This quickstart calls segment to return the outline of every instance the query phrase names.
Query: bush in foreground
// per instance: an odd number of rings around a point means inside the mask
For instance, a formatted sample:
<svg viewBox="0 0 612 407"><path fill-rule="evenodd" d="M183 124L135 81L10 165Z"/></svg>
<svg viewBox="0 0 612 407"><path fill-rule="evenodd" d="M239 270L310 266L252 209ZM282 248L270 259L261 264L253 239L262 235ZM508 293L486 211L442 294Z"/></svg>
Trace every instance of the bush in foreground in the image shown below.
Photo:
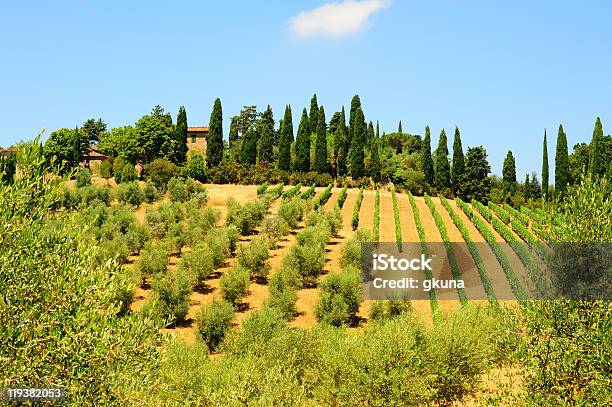
<svg viewBox="0 0 612 407"><path fill-rule="evenodd" d="M189 307L189 296L192 291L191 280L186 271L178 268L175 272L169 273L163 276L158 276L153 284L153 296L150 298L148 306L144 308L143 312L150 316L159 318L169 324L173 324L182 322L187 314Z"/></svg>
<svg viewBox="0 0 612 407"><path fill-rule="evenodd" d="M248 243L242 245L239 250L237 255L239 263L241 266L248 270L252 278L266 278L268 275L270 270L270 266L268 262L270 243L267 237L259 235L255 237Z"/></svg>
<svg viewBox="0 0 612 407"><path fill-rule="evenodd" d="M315 311L317 318L320 322L326 323L335 326L343 326L351 323L358 311L361 300L360 281L360 276L358 271L354 270L346 270L340 273L336 272L331 273L321 282L321 292Z"/></svg>
<svg viewBox="0 0 612 407"><path fill-rule="evenodd" d="M137 207L144 201L144 196L143 192L137 182L127 182L129 183L119 184L117 191L117 197L119 202L127 204L132 206Z"/></svg>
<svg viewBox="0 0 612 407"><path fill-rule="evenodd" d="M250 284L249 271L242 267L238 266L233 268L227 273L222 276L220 280L220 289L223 299L236 307L246 294Z"/></svg>
<svg viewBox="0 0 612 407"><path fill-rule="evenodd" d="M231 304L227 302L213 301L210 305L203 307L200 311L197 317L197 321L199 337L207 346L212 351L216 350L219 345L223 342L227 332L230 328L234 317L234 310Z"/></svg>

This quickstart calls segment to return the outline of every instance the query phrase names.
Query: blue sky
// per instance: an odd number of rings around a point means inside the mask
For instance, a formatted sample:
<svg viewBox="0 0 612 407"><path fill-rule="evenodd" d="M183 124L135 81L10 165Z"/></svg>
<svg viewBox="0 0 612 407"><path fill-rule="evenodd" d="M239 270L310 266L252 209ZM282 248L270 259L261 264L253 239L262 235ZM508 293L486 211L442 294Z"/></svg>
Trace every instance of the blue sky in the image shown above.
<svg viewBox="0 0 612 407"><path fill-rule="evenodd" d="M248 2L244 1L202 2L82 1L11 2L4 5L0 18L0 55L0 145L6 146L18 140L31 138L44 128L49 132L62 127L74 127L90 117L100 117L111 126L131 124L158 103L174 114L182 103L186 106L190 125L207 124L215 97L222 98L226 136L230 119L244 104L271 105L278 121L286 103L292 104L295 129L302 109L315 91L329 116L359 93L367 120L380 121L382 131L395 131L401 118L404 131L421 134L426 124L431 125L434 147L443 126L451 137L455 125L460 126L464 146L485 145L494 172L500 175L503 158L510 148L517 157L518 176L541 168L541 141L544 129L548 129L551 166L558 123L563 123L570 144L590 140L596 115L601 117L606 135L612 133L612 4L608 1L573 2L565 1L532 2L367 0L365 5L354 2L344 9L336 3L325 8L326 0Z"/></svg>

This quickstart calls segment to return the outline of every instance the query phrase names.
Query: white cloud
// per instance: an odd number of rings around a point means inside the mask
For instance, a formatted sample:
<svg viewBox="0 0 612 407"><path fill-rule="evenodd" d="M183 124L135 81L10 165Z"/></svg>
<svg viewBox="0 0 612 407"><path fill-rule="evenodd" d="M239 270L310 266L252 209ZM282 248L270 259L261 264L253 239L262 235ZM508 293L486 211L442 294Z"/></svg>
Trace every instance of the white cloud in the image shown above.
<svg viewBox="0 0 612 407"><path fill-rule="evenodd" d="M290 31L294 34L300 37L308 37L319 36L334 37L343 36L359 32L366 28L370 16L390 4L390 0L365 0L359 1L347 0L337 3L327 3L315 9L309 11L305 11L290 19L289 24Z"/></svg>

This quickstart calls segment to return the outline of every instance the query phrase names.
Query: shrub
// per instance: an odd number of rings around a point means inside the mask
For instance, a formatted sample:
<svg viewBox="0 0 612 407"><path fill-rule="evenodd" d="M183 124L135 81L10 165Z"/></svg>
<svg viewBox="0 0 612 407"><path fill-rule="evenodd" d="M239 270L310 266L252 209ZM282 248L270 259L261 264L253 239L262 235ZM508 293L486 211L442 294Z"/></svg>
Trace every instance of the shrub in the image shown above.
<svg viewBox="0 0 612 407"><path fill-rule="evenodd" d="M111 159L107 159L102 161L99 167L99 172L101 177L107 179L112 177L112 170L113 160Z"/></svg>
<svg viewBox="0 0 612 407"><path fill-rule="evenodd" d="M118 157L113 160L113 171L112 171L115 178L119 177L120 179L121 177L121 172L123 168L129 162L122 157ZM116 178L116 183L121 181L118 181Z"/></svg>
<svg viewBox="0 0 612 407"><path fill-rule="evenodd" d="M187 177L199 181L203 183L207 181L207 170L204 159L202 155L197 153L195 154L190 154L186 165L183 170L183 174Z"/></svg>
<svg viewBox="0 0 612 407"><path fill-rule="evenodd" d="M308 199L309 199L315 195L315 192L316 184L312 184L311 186L300 195L300 198L305 200Z"/></svg>
<svg viewBox="0 0 612 407"><path fill-rule="evenodd" d="M179 222L170 224L168 228L167 239L172 245L176 252L180 253L183 247L188 244L189 237L186 231L186 221L181 221Z"/></svg>
<svg viewBox="0 0 612 407"><path fill-rule="evenodd" d="M278 217L283 219L288 225L290 229L294 229L298 227L298 223L303 219L304 213L304 205L302 200L298 198L292 198L282 202L278 210Z"/></svg>
<svg viewBox="0 0 612 407"><path fill-rule="evenodd" d="M148 180L147 180L144 186L143 191L144 198L145 202L149 203L150 204L160 199L161 198L161 194L160 192L152 181Z"/></svg>
<svg viewBox="0 0 612 407"><path fill-rule="evenodd" d="M356 230L359 224L359 213L361 205L363 198L363 189L360 189L359 194L354 206L352 220L352 230Z"/></svg>
<svg viewBox="0 0 612 407"><path fill-rule="evenodd" d="M266 278L270 270L270 266L268 262L270 242L266 236L255 236L249 243L241 245L237 255L239 263L242 267L249 271L251 277L256 278Z"/></svg>
<svg viewBox="0 0 612 407"><path fill-rule="evenodd" d="M364 242L370 242L372 239L370 232L364 229L358 229L352 238L345 243L341 250L341 256L340 263L342 268L359 268L361 264L361 244Z"/></svg>
<svg viewBox="0 0 612 407"><path fill-rule="evenodd" d="M127 239L125 235L119 234L117 233L109 239L104 239L100 244L101 249L100 254L97 259L101 263L106 261L109 259L114 259L120 264L124 264L127 262L130 252Z"/></svg>
<svg viewBox="0 0 612 407"><path fill-rule="evenodd" d="M281 196L284 187L284 183L281 183L276 186L272 188L270 188L264 193L267 195L272 199L274 200Z"/></svg>
<svg viewBox="0 0 612 407"><path fill-rule="evenodd" d="M319 224L326 225L329 229L329 231L332 236L336 236L340 229L342 225L342 221L340 209L336 207L328 212L323 209L321 209L318 211L311 212L306 221L306 226L314 226Z"/></svg>
<svg viewBox="0 0 612 407"><path fill-rule="evenodd" d="M146 227L142 225L134 223L135 224L130 225L125 235L126 237L128 248L131 253L139 252L144 246L147 241L149 241L149 236L148 231Z"/></svg>
<svg viewBox="0 0 612 407"><path fill-rule="evenodd" d="M127 204L132 206L137 207L144 201L144 196L143 192L137 182L130 182L123 184L119 185L117 191L117 197L119 202Z"/></svg>
<svg viewBox="0 0 612 407"><path fill-rule="evenodd" d="M242 235L249 235L253 232L255 228L265 217L267 210L265 202L262 200L258 200L253 202L248 202L241 206L230 202L228 206L227 223L236 226Z"/></svg>
<svg viewBox="0 0 612 407"><path fill-rule="evenodd" d="M528 226L529 224L529 217L526 215L517 210L511 206L507 204L504 204L504 209L509 212L512 216L513 217L520 221L523 225ZM508 223L510 222L505 222Z"/></svg>
<svg viewBox="0 0 612 407"><path fill-rule="evenodd" d="M187 314L189 307L189 296L192 290L190 279L185 270L177 269L174 273L169 273L162 277L155 280L153 284L153 290L154 294L151 298L152 304L152 312L158 317L170 324L182 322Z"/></svg>
<svg viewBox="0 0 612 407"><path fill-rule="evenodd" d="M337 206L340 208L342 208L346 200L347 196L347 186L344 186L340 192L338 198L337 202Z"/></svg>
<svg viewBox="0 0 612 407"><path fill-rule="evenodd" d="M319 196L315 202L314 207L315 210L325 205L325 204L329 199L330 198L332 193L331 192L333 186L331 183Z"/></svg>
<svg viewBox="0 0 612 407"><path fill-rule="evenodd" d="M369 316L370 320L377 321L390 319L398 317L407 312L411 310L411 305L409 301L400 299L392 299L388 300L379 300L374 302L371 307Z"/></svg>
<svg viewBox="0 0 612 407"><path fill-rule="evenodd" d="M489 209L491 209L504 223L509 224L510 222L510 217L509 213L498 205L492 202L489 202L488 205Z"/></svg>
<svg viewBox="0 0 612 407"><path fill-rule="evenodd" d="M174 177L169 180L167 185L170 198L171 202L186 202L190 197L188 187L184 179L178 177Z"/></svg>
<svg viewBox="0 0 612 407"><path fill-rule="evenodd" d="M225 260L231 254L232 245L235 246L235 240L232 242L231 240L236 239L237 235L234 233L235 229L231 228L215 228L210 231L205 240L205 243L210 250L212 256L214 268L217 268L222 266Z"/></svg>
<svg viewBox="0 0 612 407"><path fill-rule="evenodd" d="M291 319L297 315L296 307L297 295L296 288L299 284L299 278L292 269L282 268L273 274L269 281L269 297L267 301L267 306L276 309L282 314L285 319Z"/></svg>
<svg viewBox="0 0 612 407"><path fill-rule="evenodd" d="M306 242L295 245L292 248L289 256L284 258L283 262L283 266L296 270L302 280L303 284L307 285L314 284L318 277L322 273L325 262L325 254L324 247L318 241L306 241Z"/></svg>
<svg viewBox="0 0 612 407"><path fill-rule="evenodd" d="M162 158L159 158L154 160L150 163L144 166L144 170L145 178L150 181L162 192L166 191L167 185L170 179L178 175L179 171L179 167L167 160Z"/></svg>
<svg viewBox="0 0 612 407"><path fill-rule="evenodd" d="M164 241L159 242L147 242L141 252L137 262L137 265L142 283L144 283L147 277L165 274L168 264L170 252L170 245Z"/></svg>
<svg viewBox="0 0 612 407"><path fill-rule="evenodd" d="M239 303L246 294L250 284L249 275L249 271L242 267L234 267L227 273L222 276L220 280L220 288L221 294L224 300L235 306Z"/></svg>
<svg viewBox="0 0 612 407"><path fill-rule="evenodd" d="M84 207L87 206L94 206L100 203L102 203L108 206L111 200L110 189L106 186L100 186L90 185L78 189L77 194L77 198L80 202L80 206Z"/></svg>
<svg viewBox="0 0 612 407"><path fill-rule="evenodd" d="M134 165L128 162L122 167L119 178L117 178L117 174L115 174L115 178L117 183L129 182L134 181L137 179L137 174Z"/></svg>
<svg viewBox="0 0 612 407"><path fill-rule="evenodd" d="M226 302L213 301L209 306L202 307L197 317L198 332L201 339L207 346L212 351L216 350L223 341L227 332L230 328L234 317L234 311L232 305Z"/></svg>
<svg viewBox="0 0 612 407"><path fill-rule="evenodd" d="M258 187L256 191L257 195L261 195L265 194L269 186L269 182L267 181L264 182L264 183L259 186Z"/></svg>
<svg viewBox="0 0 612 407"><path fill-rule="evenodd" d="M359 272L354 269L348 269L341 273L333 272L328 275L321 283L321 293L315 311L317 318L320 322L326 323L335 326L342 326L350 323L358 311L361 298L360 277Z"/></svg>
<svg viewBox="0 0 612 407"><path fill-rule="evenodd" d="M81 168L77 171L76 176L76 183L77 187L83 187L89 185L91 185L91 174L89 169L87 168Z"/></svg>
<svg viewBox="0 0 612 407"><path fill-rule="evenodd" d="M279 216L269 216L264 219L261 225L260 232L266 236L272 242L276 242L281 238L289 233L289 227L288 223L284 219Z"/></svg>
<svg viewBox="0 0 612 407"><path fill-rule="evenodd" d="M202 281L208 278L212 274L214 267L213 255L211 249L205 244L199 244L194 246L191 251L182 255L178 267L187 271L194 285L198 285Z"/></svg>
<svg viewBox="0 0 612 407"><path fill-rule="evenodd" d="M284 199L289 199L299 194L299 192L302 186L302 184L298 184L290 188L283 192L282 197Z"/></svg>

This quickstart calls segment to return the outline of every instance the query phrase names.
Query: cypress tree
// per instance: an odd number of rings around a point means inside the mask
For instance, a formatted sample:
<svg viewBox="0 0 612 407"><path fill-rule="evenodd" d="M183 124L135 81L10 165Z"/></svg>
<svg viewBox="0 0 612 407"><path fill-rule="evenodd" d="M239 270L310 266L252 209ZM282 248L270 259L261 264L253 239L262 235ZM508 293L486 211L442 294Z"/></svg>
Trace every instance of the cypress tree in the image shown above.
<svg viewBox="0 0 612 407"><path fill-rule="evenodd" d="M228 136L229 148L231 149L238 140L239 138L240 116L233 116L231 119L230 128Z"/></svg>
<svg viewBox="0 0 612 407"><path fill-rule="evenodd" d="M488 175L490 172L490 166L488 162L486 150L481 146L476 147L468 147L466 155L465 166L465 176L460 188L459 195L462 199L469 200L475 199L486 204L491 187Z"/></svg>
<svg viewBox="0 0 612 407"><path fill-rule="evenodd" d="M460 132L456 125L454 136L453 149L452 172L452 178L453 192L456 194L460 187L463 176L465 169L465 161L463 152L462 147Z"/></svg>
<svg viewBox="0 0 612 407"><path fill-rule="evenodd" d="M366 128L365 127L364 116L360 106L355 111L353 116L354 122L351 128L351 144L350 151L351 177L354 179L360 178L364 176L364 145Z"/></svg>
<svg viewBox="0 0 612 407"><path fill-rule="evenodd" d="M427 183L432 187L434 183L434 167L433 160L431 152L431 142L430 129L427 125L425 131L425 136L422 144L421 153L421 167L424 173L424 178Z"/></svg>
<svg viewBox="0 0 612 407"><path fill-rule="evenodd" d="M312 96L311 101L310 111L309 130L310 134L314 134L317 132L318 120L319 107L318 106L317 97L316 93Z"/></svg>
<svg viewBox="0 0 612 407"><path fill-rule="evenodd" d="M398 133L403 134L402 125L401 119L399 122L398 129Z"/></svg>
<svg viewBox="0 0 612 407"><path fill-rule="evenodd" d="M213 110L210 117L209 126L209 131L207 136L206 157L208 167L216 167L221 161L223 157L223 141L222 118L222 108L220 99L217 98L214 103Z"/></svg>
<svg viewBox="0 0 612 407"><path fill-rule="evenodd" d="M543 145L543 150L542 173L542 194L545 198L548 194L549 178L549 167L548 156L547 143L547 139L546 128L545 131Z"/></svg>
<svg viewBox="0 0 612 407"><path fill-rule="evenodd" d="M380 138L379 127L379 123L377 120L376 131L376 138L380 139L378 138Z"/></svg>
<svg viewBox="0 0 612 407"><path fill-rule="evenodd" d="M370 148L371 152L371 166L370 170L372 178L373 178L374 182L379 183L381 176L381 165L379 153L379 143L378 122L377 124L377 129L376 134L372 141L372 144Z"/></svg>
<svg viewBox="0 0 612 407"><path fill-rule="evenodd" d="M604 176L606 172L608 163L606 161L603 139L603 130L601 121L599 117L597 117L593 132L592 141L590 147L589 173L595 177Z"/></svg>
<svg viewBox="0 0 612 407"><path fill-rule="evenodd" d="M438 189L449 188L451 187L450 172L450 166L448 158L447 136L444 129L440 133L439 144L436 153L435 178L434 180L435 184Z"/></svg>
<svg viewBox="0 0 612 407"><path fill-rule="evenodd" d="M322 105L319 110L318 117L318 122L316 136L315 152L315 156L313 170L322 173L327 171L327 128L326 124L324 107Z"/></svg>
<svg viewBox="0 0 612 407"><path fill-rule="evenodd" d="M295 150L296 158L296 171L307 172L310 170L310 127L309 120L306 108L304 108L298 128Z"/></svg>
<svg viewBox="0 0 612 407"><path fill-rule="evenodd" d="M368 125L367 132L367 144L369 148L372 145L375 135L374 129L372 121L370 121Z"/></svg>
<svg viewBox="0 0 612 407"><path fill-rule="evenodd" d="M524 195L525 198L528 199L532 198L531 183L529 174L527 173L526 175L524 187L523 191Z"/></svg>
<svg viewBox="0 0 612 407"><path fill-rule="evenodd" d="M182 163L186 161L188 148L187 145L187 134L188 128L187 117L186 112L184 106L180 106L177 117L177 123L175 129L175 137L176 145L174 157L176 163Z"/></svg>
<svg viewBox="0 0 612 407"><path fill-rule="evenodd" d="M283 120L282 120L279 149L278 166L279 169L287 171L291 169L291 144L293 141L293 130L291 106L287 104L285 111Z"/></svg>
<svg viewBox="0 0 612 407"><path fill-rule="evenodd" d="M255 164L257 159L257 135L255 129L251 125L247 130L243 137L240 155L240 162L243 164Z"/></svg>
<svg viewBox="0 0 612 407"><path fill-rule="evenodd" d="M566 190L570 175L567 139L561 124L560 124L558 132L555 161L555 188L557 193L564 194Z"/></svg>
<svg viewBox="0 0 612 407"><path fill-rule="evenodd" d="M352 98L351 102L351 106L349 114L349 123L348 132L350 141L352 145L352 143L353 127L354 129L356 119L357 111L361 109L361 105L360 98L357 94ZM361 116L363 121L363 111Z"/></svg>
<svg viewBox="0 0 612 407"><path fill-rule="evenodd" d="M274 124L273 113L269 104L266 110L261 115L258 125L257 131L259 139L257 145L257 162L264 166L270 165L274 159L273 153L274 139L275 138L274 131Z"/></svg>
<svg viewBox="0 0 612 407"><path fill-rule="evenodd" d="M503 174L503 183L504 191L511 193L515 193L517 184L516 173L516 163L512 151L508 151L506 158L504 158L502 176Z"/></svg>
<svg viewBox="0 0 612 407"><path fill-rule="evenodd" d="M347 160L349 148L349 139L347 131L345 113L344 106L342 109L339 120L336 133L334 135L335 152L336 170L337 175L347 175Z"/></svg>

